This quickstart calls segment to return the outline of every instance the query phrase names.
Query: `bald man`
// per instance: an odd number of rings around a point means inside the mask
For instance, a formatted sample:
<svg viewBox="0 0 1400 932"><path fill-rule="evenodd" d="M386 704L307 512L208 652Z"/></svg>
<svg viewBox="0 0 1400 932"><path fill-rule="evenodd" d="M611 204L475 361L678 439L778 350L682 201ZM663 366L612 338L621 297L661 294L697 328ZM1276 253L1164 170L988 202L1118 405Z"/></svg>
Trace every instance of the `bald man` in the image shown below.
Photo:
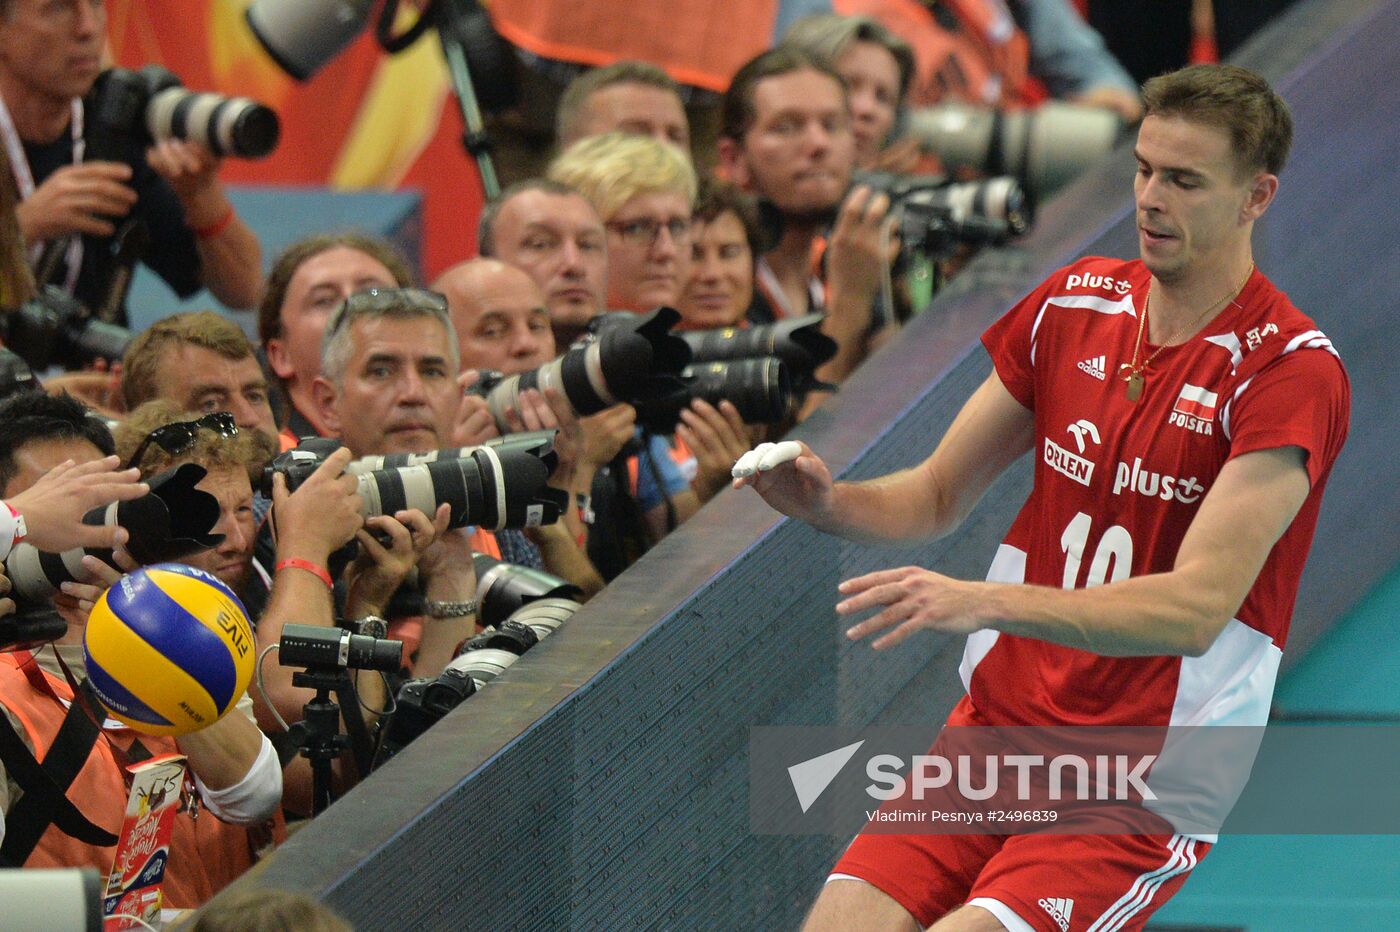
<svg viewBox="0 0 1400 932"><path fill-rule="evenodd" d="M494 369L508 375L529 371L555 358L555 344L542 290L526 272L495 259L479 258L450 267L433 283L433 289L445 295L459 342L463 369ZM561 523L525 532L545 569L580 586L589 597L601 589L603 581L576 541L587 532L572 509ZM598 464L590 462L581 469L578 455L581 446L579 422L561 405L558 415L534 392L520 401L521 428L562 427L558 449L562 457L550 483L578 495L588 495ZM504 555L511 544L512 531L498 532Z"/></svg>
<svg viewBox="0 0 1400 932"><path fill-rule="evenodd" d="M481 258L458 264L444 272L433 287L446 296L460 346L463 368L491 369L511 374L529 371L554 358L557 353L543 291L525 271L492 258Z"/></svg>

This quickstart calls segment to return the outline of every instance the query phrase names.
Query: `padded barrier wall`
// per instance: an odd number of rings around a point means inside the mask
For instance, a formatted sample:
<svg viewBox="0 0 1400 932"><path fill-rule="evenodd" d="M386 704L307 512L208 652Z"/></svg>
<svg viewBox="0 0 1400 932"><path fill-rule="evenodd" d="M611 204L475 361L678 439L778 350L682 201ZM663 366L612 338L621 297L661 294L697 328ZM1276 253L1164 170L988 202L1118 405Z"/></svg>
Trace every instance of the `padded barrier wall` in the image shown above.
<svg viewBox="0 0 1400 932"><path fill-rule="evenodd" d="M837 580L872 569L917 562L963 578L979 578L1027 490L1030 469L1024 460L994 487L962 532L935 545L903 551L853 546L776 517L752 495L726 492L630 570L561 630L301 832L239 886L284 886L324 898L362 928L794 928L844 840L820 837L762 837L748 833L747 732L752 725L914 723L940 718L959 695L957 641L926 636L886 654L845 643L832 609ZM1353 376L1352 440L1334 476L1295 619L1290 653L1296 656L1400 558L1398 463L1390 449L1396 404L1390 324L1400 297L1400 179L1391 157L1400 138L1400 1L1309 0L1263 34L1239 59L1269 76L1294 106L1298 139L1279 199L1256 234L1258 264L1333 338ZM1129 146L1046 209L1033 235L1016 248L981 256L902 337L873 360L798 434L847 477L871 477L919 461L990 367L976 340L983 328L1054 268L1083 253L1135 254Z"/></svg>

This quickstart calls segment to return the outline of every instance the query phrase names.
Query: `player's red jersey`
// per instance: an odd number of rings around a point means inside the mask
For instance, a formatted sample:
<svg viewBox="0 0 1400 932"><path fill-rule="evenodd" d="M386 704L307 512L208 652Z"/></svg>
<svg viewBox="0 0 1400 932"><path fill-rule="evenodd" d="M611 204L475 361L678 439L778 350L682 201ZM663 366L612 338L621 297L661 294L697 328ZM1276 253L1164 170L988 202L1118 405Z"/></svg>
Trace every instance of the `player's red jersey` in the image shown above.
<svg viewBox="0 0 1400 932"><path fill-rule="evenodd" d="M1035 416L1034 489L1002 543L988 576L995 581L1078 588L1171 570L1186 531L1227 460L1251 451L1292 445L1305 450L1311 490L1301 510L1271 552L1244 603L1211 648L1201 657L1108 658L1085 651L985 630L969 637L961 669L968 696L950 720L950 724L1264 724L1301 574L1330 468L1346 438L1350 388L1338 356L1323 333L1259 272L1253 273L1236 299L1184 345L1164 348L1151 362L1141 399L1130 402L1118 369L1131 360L1151 277L1141 262L1089 257L1059 271L988 330L983 339L1003 384ZM1158 350L1144 341L1142 359Z"/></svg>

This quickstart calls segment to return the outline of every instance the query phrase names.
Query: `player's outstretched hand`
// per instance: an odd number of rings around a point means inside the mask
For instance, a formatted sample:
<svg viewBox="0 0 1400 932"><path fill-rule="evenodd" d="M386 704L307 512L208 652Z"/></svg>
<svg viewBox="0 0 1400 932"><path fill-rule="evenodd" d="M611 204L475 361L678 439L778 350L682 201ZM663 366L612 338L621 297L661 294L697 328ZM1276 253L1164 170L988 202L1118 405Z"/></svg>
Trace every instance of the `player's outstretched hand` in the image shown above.
<svg viewBox="0 0 1400 932"><path fill-rule="evenodd" d="M139 498L149 492L149 486L139 481L138 469L118 470L119 460L115 455L81 464L68 460L46 473L25 491L10 498L9 502L25 519L27 527L27 542L44 551L61 552L75 547L110 548L124 544L127 538L126 530L116 526L93 526L82 524L80 519L91 509L114 502Z"/></svg>
<svg viewBox="0 0 1400 932"><path fill-rule="evenodd" d="M828 466L801 441L783 441L779 443L763 443L739 458L732 470L734 488L753 487L772 507L786 515L810 522L818 521L831 513L834 485Z"/></svg>
<svg viewBox="0 0 1400 932"><path fill-rule="evenodd" d="M837 613L844 616L879 607L884 608L879 613L846 629L846 636L854 641L878 632L886 632L871 644L877 650L896 645L918 630L925 629L958 635L970 634L984 626L976 612L976 589L979 584L953 579L919 567L907 566L867 574L842 582L838 588L844 599L836 605Z"/></svg>

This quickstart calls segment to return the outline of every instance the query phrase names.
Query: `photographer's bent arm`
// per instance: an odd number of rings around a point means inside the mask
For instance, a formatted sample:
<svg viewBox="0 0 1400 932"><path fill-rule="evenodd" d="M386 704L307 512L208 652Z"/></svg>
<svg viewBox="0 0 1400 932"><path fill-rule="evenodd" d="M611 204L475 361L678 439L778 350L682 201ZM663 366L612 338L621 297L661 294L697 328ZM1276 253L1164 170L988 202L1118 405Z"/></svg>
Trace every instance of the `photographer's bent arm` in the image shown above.
<svg viewBox="0 0 1400 932"><path fill-rule="evenodd" d="M181 205L186 223L195 233L195 245L199 256L203 283L217 299L234 309L249 309L256 306L262 291L261 248L256 236L236 213L217 175L221 162L200 144L171 139L159 142L148 151L147 162L173 189Z"/></svg>
<svg viewBox="0 0 1400 932"><path fill-rule="evenodd" d="M1177 655L1199 656L1207 651L1243 602L1272 548L1293 520L1311 489L1302 448L1288 446L1246 453L1226 463L1188 529L1171 570L1084 589L1067 590L1043 586L997 584L956 580L914 566L882 571L844 582L839 589L848 598L836 607L844 615L884 605L883 611L847 630L852 639L886 631L872 646L890 647L922 628L961 635L986 628L1111 656Z"/></svg>

